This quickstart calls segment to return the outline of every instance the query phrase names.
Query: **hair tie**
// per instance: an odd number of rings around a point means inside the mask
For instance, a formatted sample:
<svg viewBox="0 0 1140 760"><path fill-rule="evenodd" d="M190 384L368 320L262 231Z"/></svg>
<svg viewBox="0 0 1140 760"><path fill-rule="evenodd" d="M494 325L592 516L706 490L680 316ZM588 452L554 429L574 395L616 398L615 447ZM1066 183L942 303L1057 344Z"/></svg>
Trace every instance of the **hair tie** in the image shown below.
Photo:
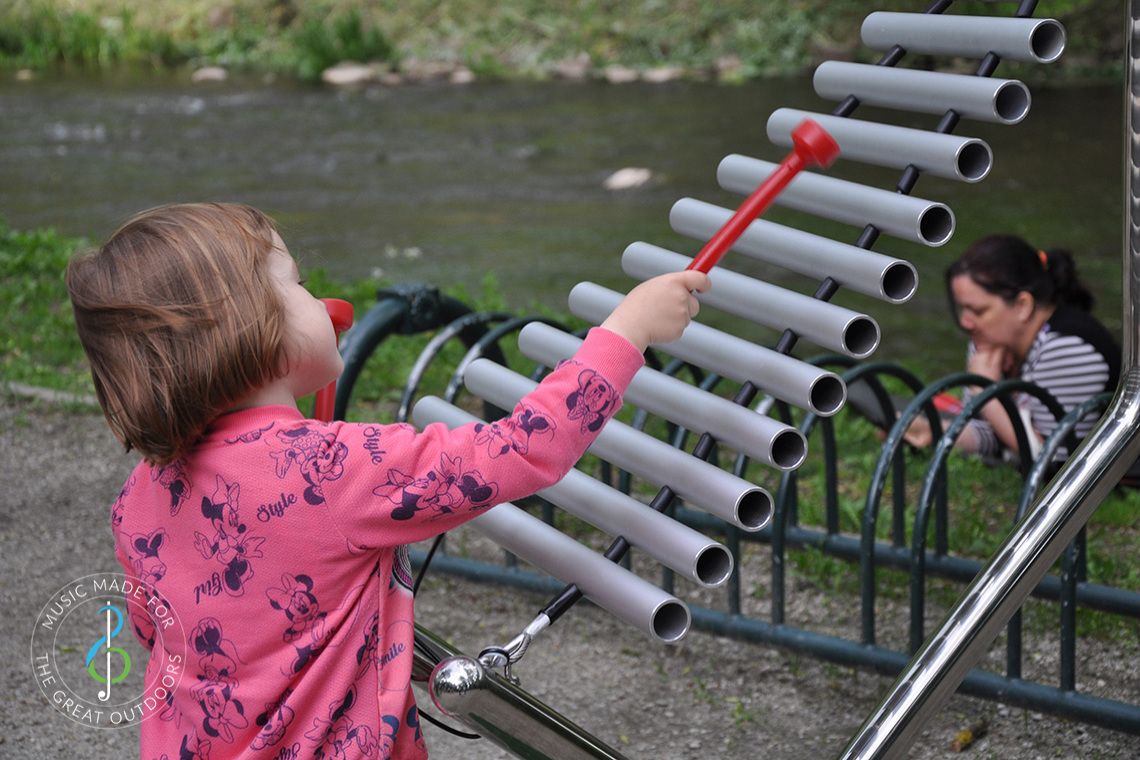
<svg viewBox="0 0 1140 760"><path fill-rule="evenodd" d="M1037 251L1037 255L1043 269L1048 269L1048 256L1044 250L1038 249Z"/></svg>

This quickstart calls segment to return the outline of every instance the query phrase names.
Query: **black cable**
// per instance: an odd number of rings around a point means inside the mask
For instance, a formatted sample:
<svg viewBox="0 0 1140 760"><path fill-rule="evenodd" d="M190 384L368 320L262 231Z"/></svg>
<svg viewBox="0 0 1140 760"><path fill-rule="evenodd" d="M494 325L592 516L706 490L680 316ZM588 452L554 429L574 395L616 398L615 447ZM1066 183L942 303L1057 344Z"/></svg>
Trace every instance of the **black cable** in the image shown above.
<svg viewBox="0 0 1140 760"><path fill-rule="evenodd" d="M448 725L420 709L418 712L419 716L441 729L461 738L472 740L483 739L481 735L465 732Z"/></svg>
<svg viewBox="0 0 1140 760"><path fill-rule="evenodd" d="M481 660L488 655L495 655L503 657L509 664L510 660L510 655L507 650L501 647L492 646L484 649L480 652L479 659Z"/></svg>
<svg viewBox="0 0 1140 760"><path fill-rule="evenodd" d="M436 536L418 572L412 587L413 596L416 595L434 555L443 541L445 534L441 533Z"/></svg>

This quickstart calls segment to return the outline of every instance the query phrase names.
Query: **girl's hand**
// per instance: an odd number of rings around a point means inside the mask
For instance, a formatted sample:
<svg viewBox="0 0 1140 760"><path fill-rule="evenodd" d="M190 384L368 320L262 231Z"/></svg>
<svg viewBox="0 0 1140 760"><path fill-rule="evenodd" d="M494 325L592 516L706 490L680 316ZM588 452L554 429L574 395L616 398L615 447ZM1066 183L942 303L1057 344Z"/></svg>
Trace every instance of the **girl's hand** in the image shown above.
<svg viewBox="0 0 1140 760"><path fill-rule="evenodd" d="M699 311L699 303L692 293L705 291L711 286L707 274L693 270L666 274L647 280L631 290L602 324L603 327L625 338L642 352L653 343L667 343L678 339L691 320Z"/></svg>

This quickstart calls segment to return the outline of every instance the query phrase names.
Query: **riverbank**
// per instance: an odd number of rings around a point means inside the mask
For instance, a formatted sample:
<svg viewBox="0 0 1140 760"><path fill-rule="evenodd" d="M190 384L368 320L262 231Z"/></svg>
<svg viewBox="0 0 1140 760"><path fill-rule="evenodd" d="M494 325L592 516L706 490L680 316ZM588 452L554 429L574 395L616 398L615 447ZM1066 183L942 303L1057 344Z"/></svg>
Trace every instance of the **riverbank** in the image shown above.
<svg viewBox="0 0 1140 760"><path fill-rule="evenodd" d="M392 83L441 79L462 82L477 79L605 79L612 82L702 79L736 82L762 77L800 73L827 58L873 60L874 54L860 46L857 28L870 8L860 0L784 0L762 3L740 0L709 3L687 0L623 2L535 3L524 0L409 0L377 7L362 0L232 0L222 3L180 0L146 4L124 0L21 0L0 9L0 66L25 79L45 70L129 68L191 69L203 78L223 77L232 69L318 81L329 68L348 62L368 65L351 75ZM1118 78L1121 72L1123 0L1057 0L1042 11L1059 19L1069 31L1069 46L1065 58L1046 72L1031 68L1011 73L1036 78ZM985 2L963 0L952 12L1000 15L1013 10ZM917 0L879 0L874 10L921 11L926 4Z"/></svg>

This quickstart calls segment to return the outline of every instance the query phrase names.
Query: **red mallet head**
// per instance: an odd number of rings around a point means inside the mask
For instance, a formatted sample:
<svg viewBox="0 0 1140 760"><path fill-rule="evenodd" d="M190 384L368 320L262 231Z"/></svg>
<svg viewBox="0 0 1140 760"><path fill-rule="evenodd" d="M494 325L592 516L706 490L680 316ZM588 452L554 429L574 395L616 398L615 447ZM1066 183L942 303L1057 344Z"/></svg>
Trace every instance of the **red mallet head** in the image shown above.
<svg viewBox="0 0 1140 760"><path fill-rule="evenodd" d="M840 150L838 143L817 123L809 119L804 119L792 132L794 152L804 160L807 165L817 165L826 168L838 157Z"/></svg>

